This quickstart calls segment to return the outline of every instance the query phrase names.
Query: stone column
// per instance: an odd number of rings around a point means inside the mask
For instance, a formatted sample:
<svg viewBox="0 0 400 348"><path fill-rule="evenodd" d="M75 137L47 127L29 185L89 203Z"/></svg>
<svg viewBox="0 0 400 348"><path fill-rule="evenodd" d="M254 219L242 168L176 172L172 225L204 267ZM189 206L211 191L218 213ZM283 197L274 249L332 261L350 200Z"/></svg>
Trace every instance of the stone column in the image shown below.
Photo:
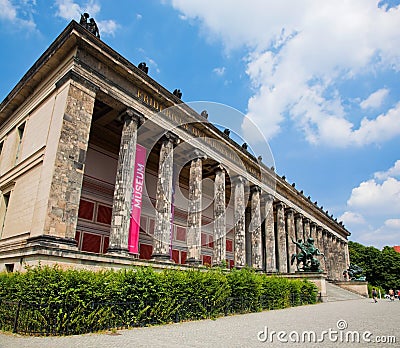
<svg viewBox="0 0 400 348"><path fill-rule="evenodd" d="M273 202L273 196L269 194L265 194L263 197L263 209L265 218L264 222L265 226L265 235L266 257L266 272L277 272L276 261L275 238L274 229L274 225Z"/></svg>
<svg viewBox="0 0 400 348"><path fill-rule="evenodd" d="M197 151L195 153L196 159L195 157L191 162L189 178L189 187L188 218L187 222L188 226L187 240L188 252L187 263L194 264L201 264L201 234L202 200L202 158L204 155Z"/></svg>
<svg viewBox="0 0 400 348"><path fill-rule="evenodd" d="M336 278L336 265L337 259L335 242L335 238L333 234L331 234L330 238L330 242L331 260L330 259L331 267L331 276L334 281Z"/></svg>
<svg viewBox="0 0 400 348"><path fill-rule="evenodd" d="M324 253L326 257L325 266L325 272L327 273L327 277L329 278L330 272L330 264L331 256L329 248L329 240L328 231L325 229L323 229L322 232L324 249Z"/></svg>
<svg viewBox="0 0 400 348"><path fill-rule="evenodd" d="M334 237L329 231L328 238L328 242L329 256L330 254L329 261L329 278L333 280L335 279L335 266L334 261L335 263L334 245Z"/></svg>
<svg viewBox="0 0 400 348"><path fill-rule="evenodd" d="M214 238L213 261L213 265L221 265L226 259L226 217L225 194L225 170L220 164L216 169L215 175L214 190Z"/></svg>
<svg viewBox="0 0 400 348"><path fill-rule="evenodd" d="M340 240L339 238L335 236L335 258L336 262L334 263L335 267L335 274L336 280L340 280L342 278L341 276L343 271L341 269L341 261L340 244Z"/></svg>
<svg viewBox="0 0 400 348"><path fill-rule="evenodd" d="M292 239L296 241L295 225L294 218L294 210L291 208L285 210L286 218L286 229L288 237L288 268L290 273L295 273L296 269L296 262L290 263L292 255L296 254L296 246L293 242Z"/></svg>
<svg viewBox="0 0 400 348"><path fill-rule="evenodd" d="M251 186L251 219L249 227L249 231L251 235L252 249L252 254L251 258L252 262L252 267L257 270L262 270L262 252L261 229L261 223L260 200L260 195L261 189L257 186Z"/></svg>
<svg viewBox="0 0 400 348"><path fill-rule="evenodd" d="M296 240L302 239L300 240L304 241L304 237L303 220L303 215L299 213L296 213L295 216L295 224L296 236Z"/></svg>
<svg viewBox="0 0 400 348"><path fill-rule="evenodd" d="M316 241L316 230L317 224L315 222L311 222L310 225L310 237L314 239L315 243Z"/></svg>
<svg viewBox="0 0 400 348"><path fill-rule="evenodd" d="M278 269L280 273L288 273L287 265L286 232L285 225L285 221L284 210L285 206L282 202L278 202L275 206L276 207L277 225L277 234L278 244L277 242L278 248Z"/></svg>
<svg viewBox="0 0 400 348"><path fill-rule="evenodd" d="M303 219L304 236L304 241L308 241L307 240L310 236L310 219L306 218Z"/></svg>
<svg viewBox="0 0 400 348"><path fill-rule="evenodd" d="M144 116L129 108L124 113L119 116L123 122L123 127L120 145L116 179L115 184L113 201L112 218L108 251L110 253L128 254L128 240L133 189L133 184L135 161L137 138L137 129Z"/></svg>
<svg viewBox="0 0 400 348"><path fill-rule="evenodd" d="M245 233L245 211L246 207L244 186L245 180L242 176L238 176L232 179L234 190L234 261L235 267L240 268L246 266L246 256Z"/></svg>
<svg viewBox="0 0 400 348"><path fill-rule="evenodd" d="M321 226L317 226L316 229L316 236L317 246L321 253L325 254L324 244L323 235L323 229ZM320 268L325 272L326 272L326 268L325 261L324 257L321 256L319 260L320 260ZM326 255L325 256L326 258Z"/></svg>
<svg viewBox="0 0 400 348"><path fill-rule="evenodd" d="M152 258L158 260L170 260L170 245L171 223L171 216L173 184L173 151L174 147L179 141L178 137L170 132L169 132L163 136L160 152L156 197L156 217L153 244L153 253Z"/></svg>
<svg viewBox="0 0 400 348"><path fill-rule="evenodd" d="M350 265L350 259L349 255L348 242L345 242L344 248L345 258L345 269L348 269Z"/></svg>
<svg viewBox="0 0 400 348"><path fill-rule="evenodd" d="M340 261L341 259L340 266L340 273L341 279L344 280L343 272L346 270L347 270L345 256L345 248L344 250L345 243L342 239L340 242Z"/></svg>

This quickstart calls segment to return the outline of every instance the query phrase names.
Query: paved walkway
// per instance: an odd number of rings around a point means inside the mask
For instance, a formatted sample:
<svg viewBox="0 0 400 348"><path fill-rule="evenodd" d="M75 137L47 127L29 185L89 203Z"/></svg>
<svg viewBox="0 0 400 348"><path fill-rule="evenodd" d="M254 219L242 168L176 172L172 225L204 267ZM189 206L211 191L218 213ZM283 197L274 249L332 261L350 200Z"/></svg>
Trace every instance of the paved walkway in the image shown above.
<svg viewBox="0 0 400 348"><path fill-rule="evenodd" d="M0 348L17 348L21 347L38 348L62 348L81 347L89 348L116 347L120 348L133 347L208 347L216 348L235 347L267 347L274 346L332 347L400 347L399 323L400 315L400 301L390 302L386 300L382 300L375 304L369 299L362 299L327 303L293 308L220 318L216 320L208 320L118 331L117 334L104 333L65 337L24 337L8 334L0 334ZM273 342L269 339L265 342L259 341L257 337L261 330L260 338L264 339L265 326L267 327L269 338L273 331L283 331L287 333L285 337L282 332L281 340L296 340L296 331L301 338L305 331L314 331L319 339L323 330L327 330L322 343L308 343L308 335L304 336L306 343L280 343L275 333L272 337ZM396 336L396 343L390 344L379 344L375 342L378 336ZM352 342L356 337L355 331L360 334L360 343L337 343L340 342ZM362 334L366 331L371 331L371 336L367 333L365 337L373 342L369 343L362 339ZM332 340L337 337L336 343L331 342L328 335L330 328ZM341 333L336 335L332 330ZM344 330L339 330L338 325Z"/></svg>

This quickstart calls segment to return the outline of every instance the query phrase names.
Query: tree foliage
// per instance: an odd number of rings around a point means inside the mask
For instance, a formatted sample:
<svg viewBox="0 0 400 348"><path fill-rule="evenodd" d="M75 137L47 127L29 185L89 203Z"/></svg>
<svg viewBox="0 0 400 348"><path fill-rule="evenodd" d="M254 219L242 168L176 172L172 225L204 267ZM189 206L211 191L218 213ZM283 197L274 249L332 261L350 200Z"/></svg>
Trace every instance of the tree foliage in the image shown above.
<svg viewBox="0 0 400 348"><path fill-rule="evenodd" d="M363 268L368 282L374 286L379 286L386 290L393 289L400 289L400 253L397 253L392 247L386 246L381 250L371 246L368 247L358 243L349 241L349 246L350 262Z"/></svg>

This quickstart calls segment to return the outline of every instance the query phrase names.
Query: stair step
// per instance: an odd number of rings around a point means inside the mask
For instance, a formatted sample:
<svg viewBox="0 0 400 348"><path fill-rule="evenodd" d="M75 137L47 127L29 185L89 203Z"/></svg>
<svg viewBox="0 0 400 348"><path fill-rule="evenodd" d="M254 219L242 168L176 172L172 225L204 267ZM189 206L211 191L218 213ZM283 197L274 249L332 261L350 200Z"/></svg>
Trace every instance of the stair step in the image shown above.
<svg viewBox="0 0 400 348"><path fill-rule="evenodd" d="M352 292L339 287L339 286L333 284L329 282L326 282L326 288L327 292L328 302L342 301L351 300L361 299L364 298L363 296L356 294Z"/></svg>

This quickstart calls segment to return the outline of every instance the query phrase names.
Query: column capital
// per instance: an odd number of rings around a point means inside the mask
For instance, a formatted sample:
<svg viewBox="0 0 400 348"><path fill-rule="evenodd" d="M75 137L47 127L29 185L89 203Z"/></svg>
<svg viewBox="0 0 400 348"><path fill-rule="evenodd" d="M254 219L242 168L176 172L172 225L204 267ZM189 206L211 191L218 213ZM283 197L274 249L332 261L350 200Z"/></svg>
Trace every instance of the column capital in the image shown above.
<svg viewBox="0 0 400 348"><path fill-rule="evenodd" d="M176 146L180 141L179 136L169 131L168 131L161 137L161 141L164 143L168 143L169 142L173 144L173 146Z"/></svg>
<svg viewBox="0 0 400 348"><path fill-rule="evenodd" d="M304 218L303 214L302 214L298 212L296 213L295 214L295 219L303 219Z"/></svg>
<svg viewBox="0 0 400 348"><path fill-rule="evenodd" d="M274 197L272 194L268 193L262 193L261 196L261 198L264 203L271 202L273 201Z"/></svg>
<svg viewBox="0 0 400 348"><path fill-rule="evenodd" d="M232 177L231 178L231 182L234 184L243 183L244 185L247 181L247 179L240 175L236 175Z"/></svg>
<svg viewBox="0 0 400 348"><path fill-rule="evenodd" d="M257 193L255 192L261 193L261 189L260 186L254 185L253 184L250 188L250 190L251 194Z"/></svg>
<svg viewBox="0 0 400 348"><path fill-rule="evenodd" d="M220 172L224 172L228 173L228 169L221 163L219 163L217 164L211 168L215 173Z"/></svg>
<svg viewBox="0 0 400 348"><path fill-rule="evenodd" d="M311 221L309 218L305 217L303 219L303 223L308 223L308 225Z"/></svg>
<svg viewBox="0 0 400 348"><path fill-rule="evenodd" d="M310 225L311 227L315 227L316 228L318 226L316 222L312 221L311 220Z"/></svg>
<svg viewBox="0 0 400 348"><path fill-rule="evenodd" d="M321 232L322 234L323 230L323 227L318 225L317 223L316 230Z"/></svg>
<svg viewBox="0 0 400 348"><path fill-rule="evenodd" d="M274 206L278 207L276 208L282 208L283 210L286 206L283 202L279 201L275 202L274 201Z"/></svg>
<svg viewBox="0 0 400 348"><path fill-rule="evenodd" d="M193 149L195 150L191 151L190 156L191 160L203 159L207 159L207 155L202 151L198 149Z"/></svg>
<svg viewBox="0 0 400 348"><path fill-rule="evenodd" d="M291 207L287 207L289 208L285 209L285 215L293 215L294 217L295 211L292 207Z"/></svg>
<svg viewBox="0 0 400 348"><path fill-rule="evenodd" d="M144 118L143 114L129 107L124 110L117 116L117 120L118 120L121 122L133 121L137 123L137 126L139 126L144 122Z"/></svg>

